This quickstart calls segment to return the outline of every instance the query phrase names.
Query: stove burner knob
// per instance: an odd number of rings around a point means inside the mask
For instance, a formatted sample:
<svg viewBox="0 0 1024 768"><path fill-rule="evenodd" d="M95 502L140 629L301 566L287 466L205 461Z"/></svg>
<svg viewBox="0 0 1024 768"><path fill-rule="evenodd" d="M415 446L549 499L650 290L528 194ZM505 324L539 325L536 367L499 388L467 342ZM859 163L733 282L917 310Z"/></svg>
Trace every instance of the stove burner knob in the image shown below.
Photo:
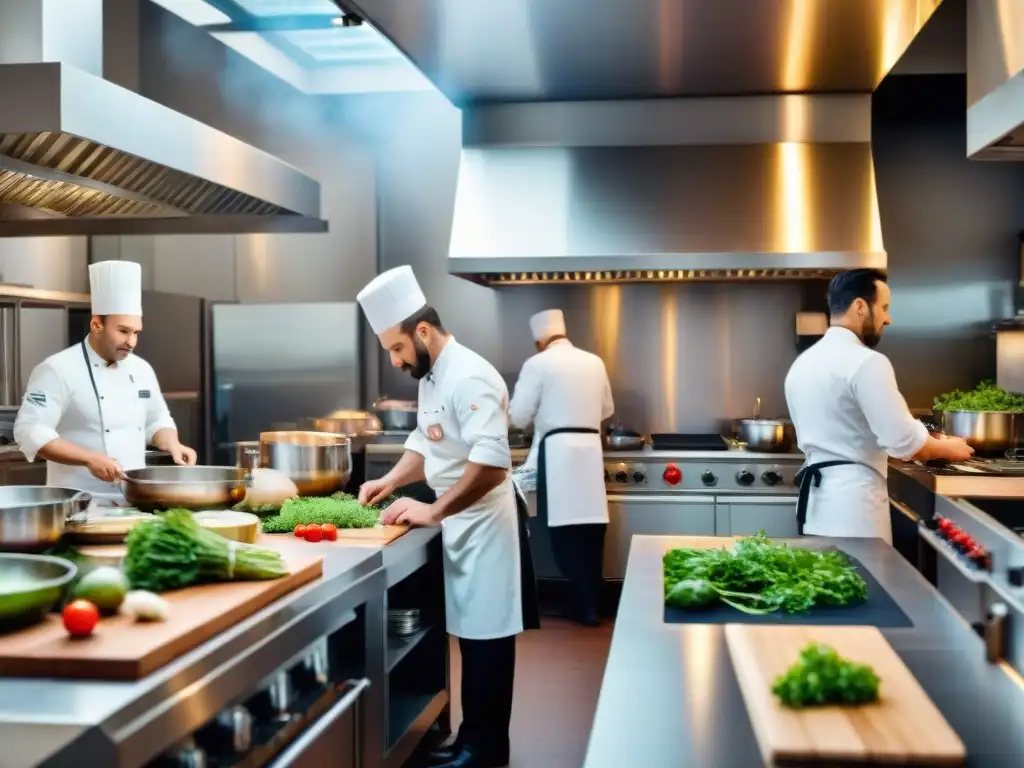
<svg viewBox="0 0 1024 768"><path fill-rule="evenodd" d="M736 479L739 484L745 486L749 486L753 484L755 477L753 473L745 469L737 473Z"/></svg>
<svg viewBox="0 0 1024 768"><path fill-rule="evenodd" d="M616 483L624 484L628 482L628 474L624 471L618 471L615 476Z"/></svg>
<svg viewBox="0 0 1024 768"><path fill-rule="evenodd" d="M663 480L669 485L673 486L679 484L682 480L683 476L681 470L672 463L665 468L663 475Z"/></svg>
<svg viewBox="0 0 1024 768"><path fill-rule="evenodd" d="M1007 577L1010 584L1016 587L1024 586L1024 568L1020 567L1010 567L1007 572Z"/></svg>
<svg viewBox="0 0 1024 768"><path fill-rule="evenodd" d="M778 471L769 470L762 474L761 478L764 483L769 486L773 486L781 484L784 481L782 476Z"/></svg>
<svg viewBox="0 0 1024 768"><path fill-rule="evenodd" d="M717 478L715 474L710 470L706 470L701 474L701 479L704 485L709 486L714 486L717 482Z"/></svg>
<svg viewBox="0 0 1024 768"><path fill-rule="evenodd" d="M646 481L646 477L645 473L639 470L635 470L632 475L632 479L635 484L641 484Z"/></svg>

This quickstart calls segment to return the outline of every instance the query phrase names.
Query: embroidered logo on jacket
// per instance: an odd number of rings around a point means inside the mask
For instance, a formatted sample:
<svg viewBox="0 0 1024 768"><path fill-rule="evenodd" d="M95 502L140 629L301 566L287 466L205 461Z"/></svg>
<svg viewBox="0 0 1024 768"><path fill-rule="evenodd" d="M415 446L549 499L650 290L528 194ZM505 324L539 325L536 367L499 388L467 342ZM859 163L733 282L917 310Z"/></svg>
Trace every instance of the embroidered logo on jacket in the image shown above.
<svg viewBox="0 0 1024 768"><path fill-rule="evenodd" d="M45 406L47 402L46 394L42 392L31 392L26 395L26 399L33 404L40 406Z"/></svg>
<svg viewBox="0 0 1024 768"><path fill-rule="evenodd" d="M444 431L442 425L438 424L434 424L427 427L426 433L428 438L433 441L439 441L443 439L444 435Z"/></svg>

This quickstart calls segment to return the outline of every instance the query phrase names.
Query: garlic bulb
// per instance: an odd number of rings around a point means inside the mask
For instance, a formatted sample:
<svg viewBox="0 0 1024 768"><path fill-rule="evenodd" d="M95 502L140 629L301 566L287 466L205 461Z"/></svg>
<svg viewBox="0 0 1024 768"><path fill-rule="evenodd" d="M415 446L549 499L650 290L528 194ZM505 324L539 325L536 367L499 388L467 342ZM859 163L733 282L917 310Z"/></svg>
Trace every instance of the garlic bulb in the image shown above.
<svg viewBox="0 0 1024 768"><path fill-rule="evenodd" d="M122 613L133 616L137 621L163 621L167 619L171 610L168 602L155 593L143 590L135 590L127 594L120 608Z"/></svg>

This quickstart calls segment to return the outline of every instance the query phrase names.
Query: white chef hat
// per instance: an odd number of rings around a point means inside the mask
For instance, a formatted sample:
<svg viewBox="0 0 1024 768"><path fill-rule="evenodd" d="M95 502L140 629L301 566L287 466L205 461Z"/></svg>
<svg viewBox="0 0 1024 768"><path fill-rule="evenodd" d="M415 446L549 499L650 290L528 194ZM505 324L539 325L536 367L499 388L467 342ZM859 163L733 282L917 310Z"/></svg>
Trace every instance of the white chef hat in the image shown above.
<svg viewBox="0 0 1024 768"><path fill-rule="evenodd" d="M528 322L535 341L539 342L554 336L566 336L565 320L562 310L552 309L543 311L532 316Z"/></svg>
<svg viewBox="0 0 1024 768"><path fill-rule="evenodd" d="M410 266L406 265L389 270L377 276L358 293L357 298L375 334L379 334L401 323L414 315L427 305L426 299Z"/></svg>
<svg viewBox="0 0 1024 768"><path fill-rule="evenodd" d="M141 266L136 262L115 260L95 263L89 266L92 315L125 315L142 316L142 289Z"/></svg>

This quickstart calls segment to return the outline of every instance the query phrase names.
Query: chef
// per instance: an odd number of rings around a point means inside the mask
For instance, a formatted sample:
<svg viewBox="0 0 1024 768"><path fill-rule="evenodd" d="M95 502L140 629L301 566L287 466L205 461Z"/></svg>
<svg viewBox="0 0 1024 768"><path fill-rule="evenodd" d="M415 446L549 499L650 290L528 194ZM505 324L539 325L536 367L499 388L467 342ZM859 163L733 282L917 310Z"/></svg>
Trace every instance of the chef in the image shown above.
<svg viewBox="0 0 1024 768"><path fill-rule="evenodd" d="M856 268L837 275L829 286L828 301L831 326L823 337L795 360L785 380L785 395L800 447L807 459L796 480L800 488L797 517L801 533L837 537L878 537L891 544L892 538L886 478L888 456L905 460L945 459L962 462L974 452L962 439L930 435L924 424L913 417L899 391L891 362L875 349L889 320L890 291L883 271Z"/></svg>
<svg viewBox="0 0 1024 768"><path fill-rule="evenodd" d="M515 636L525 630L540 627L526 525L526 514L509 476L511 460L507 436L507 388L498 372L481 357L455 340L444 328L436 311L428 305L410 266L403 266L378 275L356 297L393 364L419 381L418 425L408 438L402 458L384 478L363 484L359 496L361 503L378 503L388 498L396 488L424 478L439 497L432 505L401 497L382 514L382 522L441 527L447 630L458 639L462 661L462 725L453 745L430 756L434 766L477 768L508 765L510 753L509 733L515 663Z"/></svg>
<svg viewBox="0 0 1024 768"><path fill-rule="evenodd" d="M509 408L510 422L519 429L534 423L534 440L525 465L536 469L538 518L546 522L555 561L570 587L570 616L581 624L597 626L602 589L604 543L609 517L604 480L603 446L600 433L601 423L615 412L608 372L600 357L574 346L567 337L564 314L553 308L534 315L528 322L539 353L528 359L522 367Z"/></svg>
<svg viewBox="0 0 1024 768"><path fill-rule="evenodd" d="M196 452L182 445L151 365L132 353L142 329L141 266L135 262L107 261L89 265L92 313L88 336L72 346L45 359L32 371L14 427L15 440L30 462L38 455L47 460L47 485L88 491L99 498L115 501L123 499L114 482L127 470L144 467L147 443L167 452L177 464L195 464Z"/></svg>

